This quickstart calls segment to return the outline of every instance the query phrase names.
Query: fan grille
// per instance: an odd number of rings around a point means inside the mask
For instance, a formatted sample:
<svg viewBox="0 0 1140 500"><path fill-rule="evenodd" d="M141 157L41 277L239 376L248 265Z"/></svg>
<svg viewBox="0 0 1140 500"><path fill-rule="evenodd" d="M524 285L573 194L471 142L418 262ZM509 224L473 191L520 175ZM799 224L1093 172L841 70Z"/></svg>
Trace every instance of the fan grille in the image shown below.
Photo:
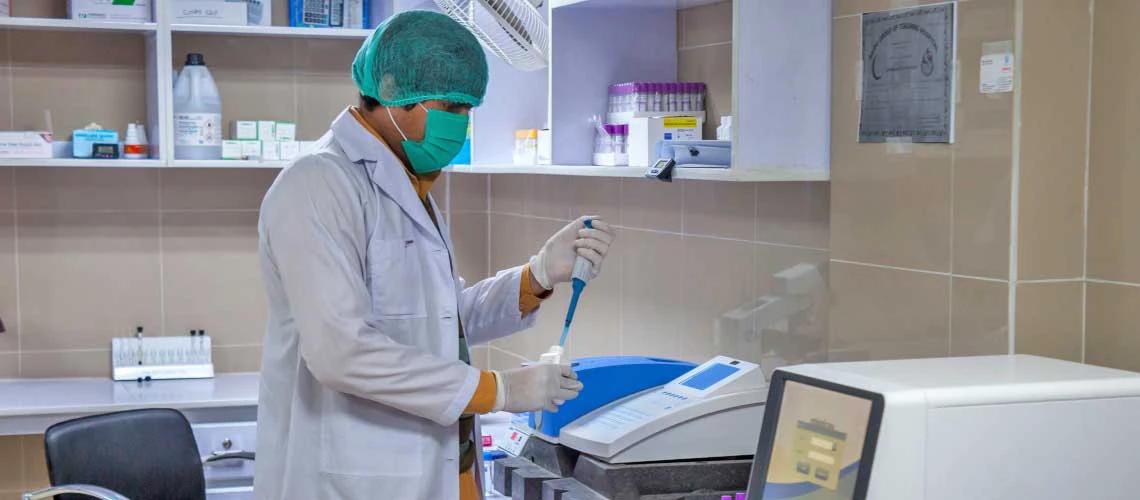
<svg viewBox="0 0 1140 500"><path fill-rule="evenodd" d="M549 45L547 24L537 9L526 0L435 0L436 4L446 13L474 34L485 48L517 69L529 71L542 69L547 66Z"/></svg>

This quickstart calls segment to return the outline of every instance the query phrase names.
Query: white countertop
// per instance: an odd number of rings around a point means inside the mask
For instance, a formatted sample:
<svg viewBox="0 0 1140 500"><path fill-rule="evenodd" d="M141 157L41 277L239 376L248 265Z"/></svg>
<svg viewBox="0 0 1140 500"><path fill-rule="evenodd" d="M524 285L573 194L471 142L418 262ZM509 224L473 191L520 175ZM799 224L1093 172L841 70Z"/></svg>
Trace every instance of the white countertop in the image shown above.
<svg viewBox="0 0 1140 500"><path fill-rule="evenodd" d="M259 379L258 373L218 374L214 379L178 380L164 380L145 382L116 382L109 379L93 378L46 379L0 379L0 435L42 432L49 425L55 422L86 415L145 408L170 408L182 411L194 422L204 412L228 409L256 410Z"/></svg>

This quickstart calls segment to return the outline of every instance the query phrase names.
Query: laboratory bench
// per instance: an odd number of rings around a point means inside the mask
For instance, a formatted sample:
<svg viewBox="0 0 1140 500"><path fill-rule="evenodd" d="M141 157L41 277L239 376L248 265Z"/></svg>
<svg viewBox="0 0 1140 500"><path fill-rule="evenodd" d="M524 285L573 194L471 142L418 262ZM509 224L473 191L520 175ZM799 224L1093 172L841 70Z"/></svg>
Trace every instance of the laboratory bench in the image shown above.
<svg viewBox="0 0 1140 500"><path fill-rule="evenodd" d="M169 408L181 411L190 422L200 453L203 457L223 451L256 451L256 421L259 381L258 373L219 374L211 379L120 382L97 378L35 379L0 379L0 436L41 435L52 425L75 418L105 413L148 408ZM243 500L252 498L253 463L230 461L213 464L205 469L207 500Z"/></svg>

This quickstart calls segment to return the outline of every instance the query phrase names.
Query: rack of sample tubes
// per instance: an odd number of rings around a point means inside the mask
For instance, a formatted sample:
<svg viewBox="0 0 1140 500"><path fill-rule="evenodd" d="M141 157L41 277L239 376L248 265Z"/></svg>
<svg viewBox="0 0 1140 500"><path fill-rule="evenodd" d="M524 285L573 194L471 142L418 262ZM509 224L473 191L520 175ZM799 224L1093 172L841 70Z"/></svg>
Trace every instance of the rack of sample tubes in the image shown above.
<svg viewBox="0 0 1140 500"><path fill-rule="evenodd" d="M705 96L706 84L699 82L627 82L609 86L608 113L647 112L705 112Z"/></svg>

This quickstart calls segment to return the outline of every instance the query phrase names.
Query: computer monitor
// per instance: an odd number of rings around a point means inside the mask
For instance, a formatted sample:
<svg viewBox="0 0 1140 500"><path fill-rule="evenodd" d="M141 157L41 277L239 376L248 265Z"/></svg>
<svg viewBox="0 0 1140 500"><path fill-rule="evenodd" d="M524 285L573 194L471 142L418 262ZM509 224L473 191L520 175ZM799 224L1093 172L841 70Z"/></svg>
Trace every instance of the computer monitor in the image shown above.
<svg viewBox="0 0 1140 500"><path fill-rule="evenodd" d="M748 500L865 500L883 408L882 395L778 370L772 376L763 424L748 489Z"/></svg>

